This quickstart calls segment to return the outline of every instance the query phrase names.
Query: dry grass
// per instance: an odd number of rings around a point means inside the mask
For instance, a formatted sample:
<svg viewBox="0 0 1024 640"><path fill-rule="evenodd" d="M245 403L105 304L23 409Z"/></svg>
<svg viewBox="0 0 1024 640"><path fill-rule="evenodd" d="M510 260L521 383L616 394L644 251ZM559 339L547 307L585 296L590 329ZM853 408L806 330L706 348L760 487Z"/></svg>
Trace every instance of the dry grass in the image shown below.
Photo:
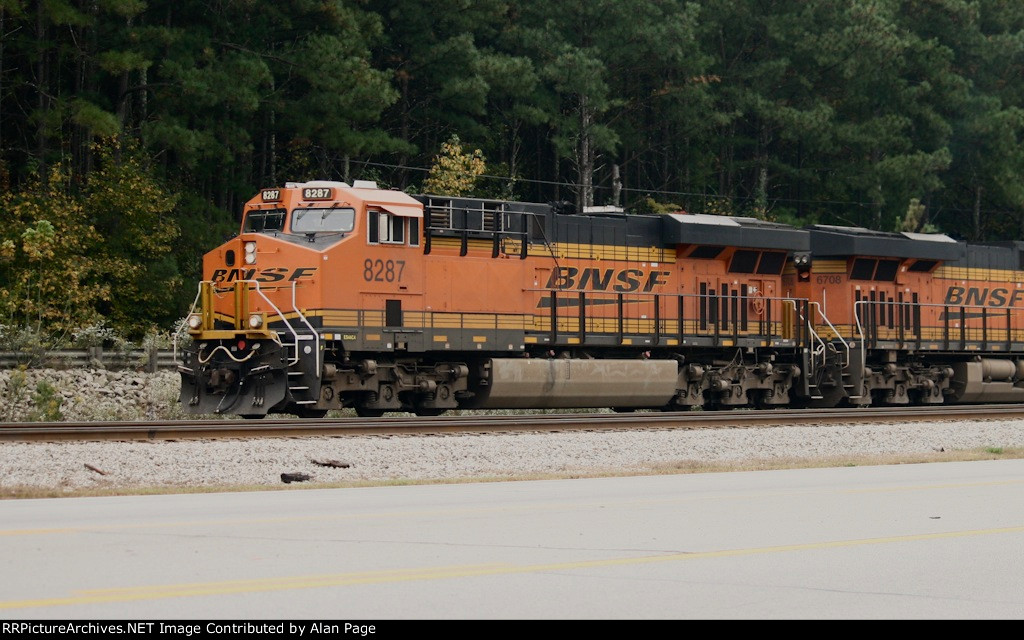
<svg viewBox="0 0 1024 640"><path fill-rule="evenodd" d="M653 464L648 467L626 470L610 468L602 469L582 469L553 473L511 474L507 476L487 476L425 479L407 478L351 481L332 483L311 482L276 485L232 485L69 488L7 487L0 486L0 499L36 499L43 498L212 493L370 487L568 479L732 472L814 468L868 466L1024 458L1024 448L987 447L973 450L865 456L840 456L820 459L792 458L753 459L734 462L711 462L690 460Z"/></svg>

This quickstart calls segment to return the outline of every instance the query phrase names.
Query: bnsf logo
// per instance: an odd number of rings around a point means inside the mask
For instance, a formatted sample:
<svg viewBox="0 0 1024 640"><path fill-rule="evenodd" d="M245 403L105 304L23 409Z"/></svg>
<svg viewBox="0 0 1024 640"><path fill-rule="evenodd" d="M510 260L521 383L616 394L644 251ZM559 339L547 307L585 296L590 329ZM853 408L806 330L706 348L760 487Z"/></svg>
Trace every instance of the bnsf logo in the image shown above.
<svg viewBox="0 0 1024 640"><path fill-rule="evenodd" d="M640 269L609 269L566 267L561 267L553 271L546 285L548 289L561 289L627 292L639 291L650 292L656 287L667 284L667 279L671 272L667 271L656 271L646 272Z"/></svg>
<svg viewBox="0 0 1024 640"><path fill-rule="evenodd" d="M288 268L279 267L275 268L265 268L258 271L254 268L250 269L216 269L210 279L214 282L230 282L238 280L253 280L264 283L284 281L294 281L304 277L311 277L318 268L312 267L300 267L290 271Z"/></svg>
<svg viewBox="0 0 1024 640"><path fill-rule="evenodd" d="M1024 301L1024 290L1018 289L1012 290L1005 288L971 287L950 286L947 290L944 302L948 305L981 306L997 307L1016 306L1019 302Z"/></svg>

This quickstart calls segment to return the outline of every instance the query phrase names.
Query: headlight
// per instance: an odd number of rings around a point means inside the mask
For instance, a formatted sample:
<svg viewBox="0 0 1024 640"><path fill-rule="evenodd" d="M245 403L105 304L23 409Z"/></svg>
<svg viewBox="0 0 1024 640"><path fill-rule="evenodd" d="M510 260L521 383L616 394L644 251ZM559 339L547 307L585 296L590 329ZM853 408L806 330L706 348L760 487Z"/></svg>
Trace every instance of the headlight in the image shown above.
<svg viewBox="0 0 1024 640"><path fill-rule="evenodd" d="M199 329L202 323L202 319L200 315L194 314L189 316L188 321L188 326L192 329Z"/></svg>
<svg viewBox="0 0 1024 640"><path fill-rule="evenodd" d="M245 243L245 252L248 254L254 254L256 251L256 242L250 241Z"/></svg>
<svg viewBox="0 0 1024 640"><path fill-rule="evenodd" d="M262 315L258 314L251 314L248 320L248 326L252 329L259 329L263 324L263 319Z"/></svg>
<svg viewBox="0 0 1024 640"><path fill-rule="evenodd" d="M255 263L256 261L256 257L255 253L246 253L245 256L245 263L250 265Z"/></svg>

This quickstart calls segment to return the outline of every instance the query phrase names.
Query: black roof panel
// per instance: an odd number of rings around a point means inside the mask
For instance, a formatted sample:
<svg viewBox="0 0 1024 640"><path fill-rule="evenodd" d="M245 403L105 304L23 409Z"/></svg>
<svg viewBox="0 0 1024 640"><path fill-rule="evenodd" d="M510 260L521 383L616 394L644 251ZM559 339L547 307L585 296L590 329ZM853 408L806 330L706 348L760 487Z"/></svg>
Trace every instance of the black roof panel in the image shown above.
<svg viewBox="0 0 1024 640"><path fill-rule="evenodd" d="M693 244L798 251L805 251L809 249L809 238L806 232L788 225L760 220L754 218L682 213L678 214L663 214L663 236L666 244Z"/></svg>
<svg viewBox="0 0 1024 640"><path fill-rule="evenodd" d="M875 231L859 227L842 227L827 225L814 225L807 228L810 233L810 248L815 257L836 257L859 256L888 257L945 260L957 260L965 254L965 245L943 234L899 233Z"/></svg>

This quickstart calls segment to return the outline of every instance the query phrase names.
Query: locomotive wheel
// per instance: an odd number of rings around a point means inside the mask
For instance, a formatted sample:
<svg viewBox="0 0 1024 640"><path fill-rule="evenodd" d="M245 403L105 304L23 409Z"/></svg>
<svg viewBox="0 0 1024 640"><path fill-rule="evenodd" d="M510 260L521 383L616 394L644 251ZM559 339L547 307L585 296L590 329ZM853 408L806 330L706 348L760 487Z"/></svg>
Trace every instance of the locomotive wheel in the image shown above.
<svg viewBox="0 0 1024 640"><path fill-rule="evenodd" d="M250 415L244 415L240 416L244 419L256 420L257 419L262 419L266 417L266 414Z"/></svg>
<svg viewBox="0 0 1024 640"><path fill-rule="evenodd" d="M424 417L439 416L443 414L447 410L442 408L416 408L414 413L418 416Z"/></svg>
<svg viewBox="0 0 1024 640"><path fill-rule="evenodd" d="M767 402L768 399L765 394L764 390L756 390L752 392L752 404L754 409L759 410L771 410L787 406L782 404L775 404Z"/></svg>
<svg viewBox="0 0 1024 640"><path fill-rule="evenodd" d="M298 410L297 414L301 418L314 418L312 419L324 418L329 411L325 409L312 409L303 407Z"/></svg>
<svg viewBox="0 0 1024 640"><path fill-rule="evenodd" d="M382 409L371 409L363 407L357 406L356 405L355 410L357 416L362 417L381 417L386 412Z"/></svg>

